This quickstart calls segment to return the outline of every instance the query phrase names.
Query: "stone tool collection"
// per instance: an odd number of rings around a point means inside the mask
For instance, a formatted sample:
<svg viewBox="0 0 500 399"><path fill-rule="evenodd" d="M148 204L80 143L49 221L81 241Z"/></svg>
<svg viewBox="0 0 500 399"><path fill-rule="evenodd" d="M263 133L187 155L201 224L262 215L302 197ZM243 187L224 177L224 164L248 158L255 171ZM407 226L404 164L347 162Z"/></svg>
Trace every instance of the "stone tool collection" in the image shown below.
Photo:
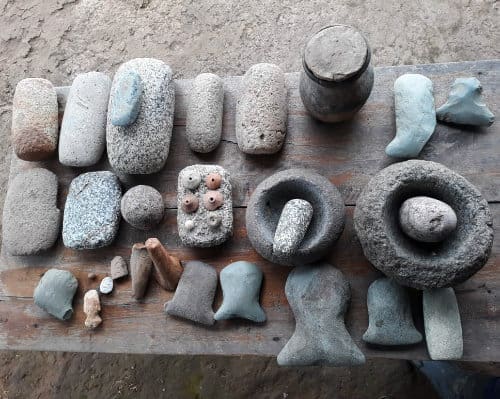
<svg viewBox="0 0 500 399"><path fill-rule="evenodd" d="M171 67L158 59L142 58L122 63L112 80L100 71L77 75L69 89L62 122L59 130L57 91L46 79L32 78L20 80L13 98L12 141L15 154L24 161L41 161L57 155L61 165L84 169L98 163L106 151L112 171L85 171L70 183L63 212L57 208L58 176L43 167L23 170L10 182L3 213L3 246L11 256L35 256L55 245L62 227L63 245L74 250L93 250L111 245L117 236L121 218L142 233L156 228L164 219L163 195L150 185L136 185L123 193L121 182L130 175L151 175L163 169L170 150L175 104L175 89ZM477 189L463 177L438 163L411 159L391 165L374 176L361 193L354 213L354 225L366 258L386 276L373 282L368 290L369 325L362 339L368 344L389 346L418 344L423 338L413 321L410 296L406 287L421 290L426 342L432 359L456 359L462 357L463 345L459 310L453 287L481 269L490 256L493 240L493 224L488 205ZM326 365L351 366L365 363L365 356L348 333L344 321L351 295L349 282L338 269L324 261L345 227L345 205L337 188L325 177L309 169L288 169L264 178L251 195L246 211L247 236L258 254L272 263L292 267L284 289L296 322L295 331L277 357L282 366ZM256 264L241 260L227 265L219 274L213 266L200 261L183 262L169 252L157 237L133 244L129 264L120 255L111 260L109 276L83 295L84 327L92 329L102 325L100 296L112 293L115 280L131 276L132 298L144 299L151 278L174 296L164 306L165 314L209 326L220 320L239 318L262 324L267 319L259 300L264 275ZM326 123L350 120L368 99L375 80L370 48L362 33L347 25L334 25L317 32L305 45L300 83L301 100L311 116ZM481 99L482 87L476 78L456 78L446 103L435 110L432 81L421 74L404 74L394 82L396 133L385 154L402 160L417 157L433 133L437 122L488 127L495 118ZM186 247L217 247L233 234L232 173L218 165L197 164L184 167L177 176L177 227L180 240ZM287 130L287 88L283 71L276 65L264 63L251 66L244 76L236 106L235 129L238 148L249 156L275 153L283 149ZM205 72L194 79L187 101L186 137L192 152L207 153L217 149L222 135L224 84L219 76ZM79 283L67 270L49 269L40 279L33 296L36 304L58 319L67 320L73 316L72 301ZM222 304L215 313L212 307L219 279L223 295Z"/></svg>

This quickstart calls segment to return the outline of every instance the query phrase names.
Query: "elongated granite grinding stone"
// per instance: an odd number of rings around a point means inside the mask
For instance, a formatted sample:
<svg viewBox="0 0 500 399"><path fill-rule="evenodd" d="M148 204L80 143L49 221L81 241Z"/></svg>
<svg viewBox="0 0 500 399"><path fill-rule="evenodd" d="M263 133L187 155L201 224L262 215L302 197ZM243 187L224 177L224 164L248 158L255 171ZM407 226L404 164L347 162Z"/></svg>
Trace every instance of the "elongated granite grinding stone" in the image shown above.
<svg viewBox="0 0 500 399"><path fill-rule="evenodd" d="M217 75L209 73L204 73L197 76L194 80L188 99L187 105L186 128L186 136L191 150L202 153L207 153L213 150L219 145L222 131L223 108L224 92L222 79Z"/></svg>
<svg viewBox="0 0 500 399"><path fill-rule="evenodd" d="M63 225L63 242L66 247L74 249L92 249L104 247L111 244L117 233L120 220L120 209L121 189L118 178L112 172L106 171L84 173L77 177L71 182L65 206Z"/></svg>
<svg viewBox="0 0 500 399"><path fill-rule="evenodd" d="M238 261L227 266L220 272L220 281L223 293L223 303L214 316L214 320L220 320L234 318L242 318L257 322L265 322L266 316L259 303L260 292L263 275L261 270L254 264L246 261Z"/></svg>
<svg viewBox="0 0 500 399"><path fill-rule="evenodd" d="M64 111L59 140L59 161L64 165L76 167L84 167L96 164L101 158L105 148L106 124L107 109L111 84L111 80L106 74L98 72L89 72L77 76L71 86Z"/></svg>
<svg viewBox="0 0 500 399"><path fill-rule="evenodd" d="M170 255L166 249L157 238L149 238L145 243L149 256L153 262L155 279L161 287L169 291L175 291L183 271L182 265L177 257Z"/></svg>
<svg viewBox="0 0 500 399"><path fill-rule="evenodd" d="M416 158L433 133L436 125L436 114L434 106L433 87L432 81L423 75L415 74L405 74L396 79L394 86L394 95L396 122L397 129L395 138L390 142L385 151L388 156L400 158Z"/></svg>
<svg viewBox="0 0 500 399"><path fill-rule="evenodd" d="M416 329L413 322L410 303L409 296L405 288L388 278L381 278L374 281L368 289L367 302L369 317L369 325L367 330L363 336L363 340L369 343L381 345L406 345L418 343L422 340L422 336Z"/></svg>
<svg viewBox="0 0 500 399"><path fill-rule="evenodd" d="M13 100L12 113L12 143L14 151L19 158L26 161L39 161L47 159L53 156L56 151L58 142L58 107L56 91L51 82L45 79L37 78L28 78L20 81L17 85Z"/></svg>
<svg viewBox="0 0 500 399"><path fill-rule="evenodd" d="M60 320L69 320L73 314L72 301L78 286L78 282L72 273L65 270L53 269L49 269L41 278L34 292L33 296L35 304Z"/></svg>
<svg viewBox="0 0 500 399"><path fill-rule="evenodd" d="M287 279L285 292L295 318L296 323L295 330L292 336L278 355L277 361L280 366L307 366L314 365L347 366L359 365L365 363L365 357L353 341L344 324L344 318L350 299L350 290L349 283L340 271L327 263L317 263L319 264L298 267L292 270Z"/></svg>
<svg viewBox="0 0 500 399"><path fill-rule="evenodd" d="M12 181L7 193L3 211L3 243L8 253L12 255L33 255L52 247L56 241L60 231L61 215L57 205L58 180L55 174L45 169L37 168L20 172Z"/></svg>
<svg viewBox="0 0 500 399"><path fill-rule="evenodd" d="M272 154L280 150L285 140L286 134L287 112L287 90L283 72L279 67L273 64L261 63L252 66L245 74L242 81L242 90L236 108L236 123L235 128L238 145L241 151L250 154Z"/></svg>
<svg viewBox="0 0 500 399"><path fill-rule="evenodd" d="M423 291L423 311L425 331L427 346L430 357L434 360L445 360L460 359L463 354L463 341L460 315L457 301L453 288L449 287Z"/></svg>
<svg viewBox="0 0 500 399"><path fill-rule="evenodd" d="M168 156L172 131L175 100L174 85L171 68L160 60L149 58L137 58L122 64L116 73L114 78L110 96L109 109L106 132L107 151L111 166L118 172L129 174L149 174L157 172L163 168ZM125 126L118 126L113 124L111 118L114 110L119 104L115 105L115 101L123 101L117 88L122 75L130 73L130 71L137 73L142 81L142 94L140 98L139 112L134 122Z"/></svg>

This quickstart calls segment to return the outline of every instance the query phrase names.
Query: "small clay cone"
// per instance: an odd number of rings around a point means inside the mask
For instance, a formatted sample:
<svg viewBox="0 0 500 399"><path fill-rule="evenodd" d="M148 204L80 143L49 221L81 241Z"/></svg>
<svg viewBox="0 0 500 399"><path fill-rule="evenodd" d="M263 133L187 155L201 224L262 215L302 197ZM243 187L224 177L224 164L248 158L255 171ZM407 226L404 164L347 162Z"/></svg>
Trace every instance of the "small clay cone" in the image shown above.
<svg viewBox="0 0 500 399"><path fill-rule="evenodd" d="M142 243L135 243L133 246L130 261L130 270L132 281L132 295L135 299L139 299L143 298L147 287L152 268L152 262L145 245Z"/></svg>
<svg viewBox="0 0 500 399"><path fill-rule="evenodd" d="M154 275L156 280L165 290L174 291L176 288L183 271L181 264L178 258L170 255L166 249L157 238L150 238L146 241L145 245L154 266Z"/></svg>

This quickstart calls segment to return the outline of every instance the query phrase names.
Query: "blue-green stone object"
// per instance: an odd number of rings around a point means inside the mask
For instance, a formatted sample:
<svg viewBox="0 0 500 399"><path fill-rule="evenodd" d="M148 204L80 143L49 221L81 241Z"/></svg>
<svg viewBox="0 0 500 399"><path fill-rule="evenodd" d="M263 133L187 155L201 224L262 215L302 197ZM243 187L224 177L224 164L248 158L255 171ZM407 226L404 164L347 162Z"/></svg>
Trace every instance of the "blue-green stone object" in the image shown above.
<svg viewBox="0 0 500 399"><path fill-rule="evenodd" d="M242 318L257 322L265 322L266 316L259 303L260 290L263 276L262 272L255 264L245 261L238 261L227 266L220 272L220 281L223 293L223 303L214 316L214 320L223 320L233 318Z"/></svg>
<svg viewBox="0 0 500 399"><path fill-rule="evenodd" d="M482 100L482 87L480 81L474 77L467 78L457 78L453 84L446 103L436 110L437 119L444 122L459 124L478 126L489 126L494 122L495 118L493 114Z"/></svg>
<svg viewBox="0 0 500 399"><path fill-rule="evenodd" d="M394 86L394 93L396 128L396 137L390 142L385 151L388 156L399 158L412 158L417 157L422 149L433 134L436 124L436 116L433 93L433 85L431 80L424 76L419 74L405 74L396 79Z"/></svg>
<svg viewBox="0 0 500 399"><path fill-rule="evenodd" d="M140 101L143 89L140 75L132 70L128 70L116 77L116 81L113 90L114 101L110 104L112 105L110 110L111 116L111 123L116 126L127 126L133 123L137 118L140 108Z"/></svg>
<svg viewBox="0 0 500 399"><path fill-rule="evenodd" d="M73 314L72 301L78 286L78 282L72 273L65 270L53 269L49 269L41 278L33 294L35 304L55 317L61 320L69 320Z"/></svg>

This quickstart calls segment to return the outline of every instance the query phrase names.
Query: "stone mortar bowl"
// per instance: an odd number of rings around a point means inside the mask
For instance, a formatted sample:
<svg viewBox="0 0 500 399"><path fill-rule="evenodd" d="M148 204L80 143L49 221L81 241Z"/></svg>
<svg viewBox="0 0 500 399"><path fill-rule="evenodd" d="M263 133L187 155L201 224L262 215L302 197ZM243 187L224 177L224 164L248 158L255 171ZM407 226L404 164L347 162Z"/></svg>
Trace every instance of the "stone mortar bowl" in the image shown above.
<svg viewBox="0 0 500 399"><path fill-rule="evenodd" d="M384 169L371 179L359 197L354 215L354 225L365 255L376 268L403 285L419 289L427 289L453 286L466 280L484 266L490 254L493 241L492 217L487 203L478 190L462 176L438 163L419 160L412 160L391 165ZM399 208L406 199L420 195L432 197L440 200L451 206L457 215L457 229L442 242L430 244L416 241L404 234L399 224Z"/></svg>
<svg viewBox="0 0 500 399"><path fill-rule="evenodd" d="M262 181L255 190L249 201L246 213L246 226L248 236L253 246L260 255L271 262L289 266L296 266L312 263L326 256L331 249L332 244L338 239L343 230L345 222L345 208L343 200L337 188L326 178L312 171L305 169L289 169L277 173ZM284 205L291 199L303 199L309 202L313 208L313 216L306 234L297 251L286 259L273 256L273 246L274 234Z"/></svg>

